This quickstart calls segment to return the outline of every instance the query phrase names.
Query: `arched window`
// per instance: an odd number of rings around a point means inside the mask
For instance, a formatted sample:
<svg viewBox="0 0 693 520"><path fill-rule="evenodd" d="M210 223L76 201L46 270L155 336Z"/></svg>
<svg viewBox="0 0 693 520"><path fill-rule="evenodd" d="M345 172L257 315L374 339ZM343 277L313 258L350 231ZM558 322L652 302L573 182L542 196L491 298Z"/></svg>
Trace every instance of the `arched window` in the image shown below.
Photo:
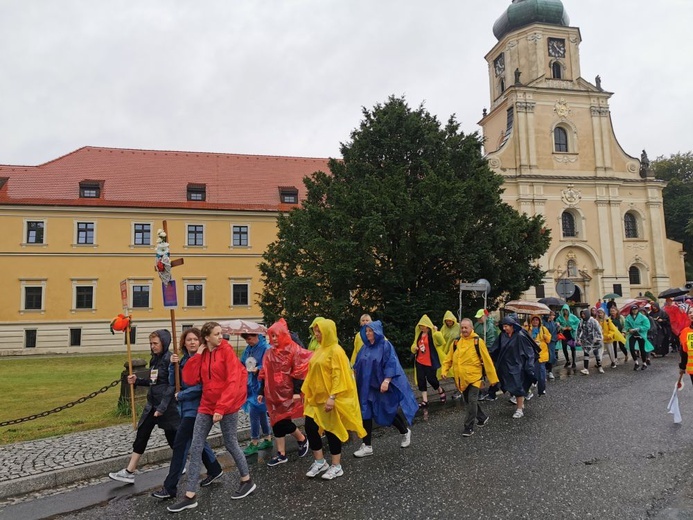
<svg viewBox="0 0 693 520"><path fill-rule="evenodd" d="M568 152L568 136L567 132L563 127L557 126L554 130L554 146L555 152Z"/></svg>
<svg viewBox="0 0 693 520"><path fill-rule="evenodd" d="M630 284L633 285L640 285L641 283L641 274L640 269L636 266L634 265L630 267L629 272L629 276Z"/></svg>
<svg viewBox="0 0 693 520"><path fill-rule="evenodd" d="M638 231L637 218L633 213L629 212L625 214L624 218L625 234L625 238L638 238Z"/></svg>
<svg viewBox="0 0 693 520"><path fill-rule="evenodd" d="M501 79L499 83L500 91L500 93L503 93L505 90L505 83L504 79Z"/></svg>
<svg viewBox="0 0 693 520"><path fill-rule="evenodd" d="M569 260L567 264L567 269L568 277L573 278L577 278L578 276L578 269L575 260Z"/></svg>
<svg viewBox="0 0 693 520"><path fill-rule="evenodd" d="M575 218L573 214L568 211L564 211L562 215L562 225L563 237L577 237L577 232Z"/></svg>
<svg viewBox="0 0 693 520"><path fill-rule="evenodd" d="M557 61L552 64L552 77L555 79L561 79L562 77L562 69L561 64Z"/></svg>

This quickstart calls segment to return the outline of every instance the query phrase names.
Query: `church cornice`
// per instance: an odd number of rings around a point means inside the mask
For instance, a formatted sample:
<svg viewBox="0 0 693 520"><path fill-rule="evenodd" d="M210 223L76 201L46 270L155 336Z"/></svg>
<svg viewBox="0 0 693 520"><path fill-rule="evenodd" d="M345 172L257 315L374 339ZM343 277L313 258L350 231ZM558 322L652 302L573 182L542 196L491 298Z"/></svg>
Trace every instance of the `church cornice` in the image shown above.
<svg viewBox="0 0 693 520"><path fill-rule="evenodd" d="M569 181L574 181L588 183L592 183L597 179L600 183L607 184L627 183L631 184L654 185L658 187L665 185L665 181L657 179L632 179L616 177L604 178L593 176L577 176L557 175L525 174L519 175L512 173L502 172L495 172L507 179L527 180L558 181L562 182Z"/></svg>

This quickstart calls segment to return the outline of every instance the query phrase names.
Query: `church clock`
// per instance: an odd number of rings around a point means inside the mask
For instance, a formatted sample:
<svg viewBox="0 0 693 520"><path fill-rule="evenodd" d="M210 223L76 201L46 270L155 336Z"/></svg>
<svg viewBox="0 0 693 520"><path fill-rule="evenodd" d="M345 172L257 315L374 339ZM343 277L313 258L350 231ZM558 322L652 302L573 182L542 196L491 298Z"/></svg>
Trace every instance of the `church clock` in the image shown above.
<svg viewBox="0 0 693 520"><path fill-rule="evenodd" d="M548 38L548 52L549 56L556 58L565 58L565 40L556 38Z"/></svg>

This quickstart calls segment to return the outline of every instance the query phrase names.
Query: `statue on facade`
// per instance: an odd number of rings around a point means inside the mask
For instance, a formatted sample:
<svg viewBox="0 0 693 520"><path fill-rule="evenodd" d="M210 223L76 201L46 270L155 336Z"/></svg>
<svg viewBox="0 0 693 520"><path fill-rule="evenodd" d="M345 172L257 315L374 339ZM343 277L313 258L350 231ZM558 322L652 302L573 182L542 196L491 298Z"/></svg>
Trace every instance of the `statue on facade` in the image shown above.
<svg viewBox="0 0 693 520"><path fill-rule="evenodd" d="M644 149L641 154L640 163L640 177L644 178L648 177L651 171L650 166L650 161L648 157L647 153Z"/></svg>
<svg viewBox="0 0 693 520"><path fill-rule="evenodd" d="M602 91L603 89L601 83L601 78L598 74L595 79L596 86L599 91Z"/></svg>
<svg viewBox="0 0 693 520"><path fill-rule="evenodd" d="M482 116L485 117L487 116L487 109L485 108L483 108L482 112Z"/></svg>
<svg viewBox="0 0 693 520"><path fill-rule="evenodd" d="M518 69L520 68L516 68L514 72L515 85L521 85L520 76L521 78L521 71Z"/></svg>

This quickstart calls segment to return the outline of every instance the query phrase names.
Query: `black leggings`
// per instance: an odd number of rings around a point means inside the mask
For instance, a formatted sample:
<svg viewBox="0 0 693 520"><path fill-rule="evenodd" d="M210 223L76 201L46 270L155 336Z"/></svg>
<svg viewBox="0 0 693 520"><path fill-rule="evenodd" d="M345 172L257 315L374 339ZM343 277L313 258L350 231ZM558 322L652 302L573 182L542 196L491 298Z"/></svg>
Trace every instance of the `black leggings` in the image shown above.
<svg viewBox="0 0 693 520"><path fill-rule="evenodd" d="M438 390L440 385L436 374L437 370L431 366L427 366L416 362L416 374L418 387L419 391L423 392L427 391L427 381L432 386L434 390Z"/></svg>
<svg viewBox="0 0 693 520"><path fill-rule="evenodd" d="M400 434L406 434L408 430L407 422L399 411L395 416L391 426L396 427ZM363 440L364 444L370 446L372 442L373 419L363 419L363 426L367 433Z"/></svg>
<svg viewBox="0 0 693 520"><path fill-rule="evenodd" d="M291 435L297 428L297 427L290 418L286 418L279 421L272 426L273 433L276 438L282 438L287 435Z"/></svg>
<svg viewBox="0 0 693 520"><path fill-rule="evenodd" d="M576 356L576 348L573 343L573 346L569 346L567 340L563 341L562 342L562 348L566 362L567 363L569 363L568 349L571 348L570 349L572 356L572 363L575 364Z"/></svg>
<svg viewBox="0 0 693 520"><path fill-rule="evenodd" d="M133 444L133 452L142 455L145 451L152 432L154 428L163 417L153 417L156 410L153 406L148 415L143 420L141 424L137 429L136 437ZM176 429L164 429L165 436L168 444L172 449L176 435Z"/></svg>
<svg viewBox="0 0 693 520"><path fill-rule="evenodd" d="M628 350L626 348L624 343L618 342L614 342L615 346L618 345L618 347L624 355L626 358L628 354ZM615 358L618 358L618 349L614 348L614 352Z"/></svg>
<svg viewBox="0 0 693 520"><path fill-rule="evenodd" d="M645 341L643 337L630 336L628 343L629 348L631 355L637 364L635 349L635 343L638 343L638 347L640 351L643 364L647 359L647 353L645 349Z"/></svg>
<svg viewBox="0 0 693 520"><path fill-rule="evenodd" d="M304 424L311 451L317 451L323 449L322 439L319 432L319 427L312 417L306 416ZM337 455L341 454L342 444L338 437L331 432L325 430L325 435L327 438L331 455Z"/></svg>

